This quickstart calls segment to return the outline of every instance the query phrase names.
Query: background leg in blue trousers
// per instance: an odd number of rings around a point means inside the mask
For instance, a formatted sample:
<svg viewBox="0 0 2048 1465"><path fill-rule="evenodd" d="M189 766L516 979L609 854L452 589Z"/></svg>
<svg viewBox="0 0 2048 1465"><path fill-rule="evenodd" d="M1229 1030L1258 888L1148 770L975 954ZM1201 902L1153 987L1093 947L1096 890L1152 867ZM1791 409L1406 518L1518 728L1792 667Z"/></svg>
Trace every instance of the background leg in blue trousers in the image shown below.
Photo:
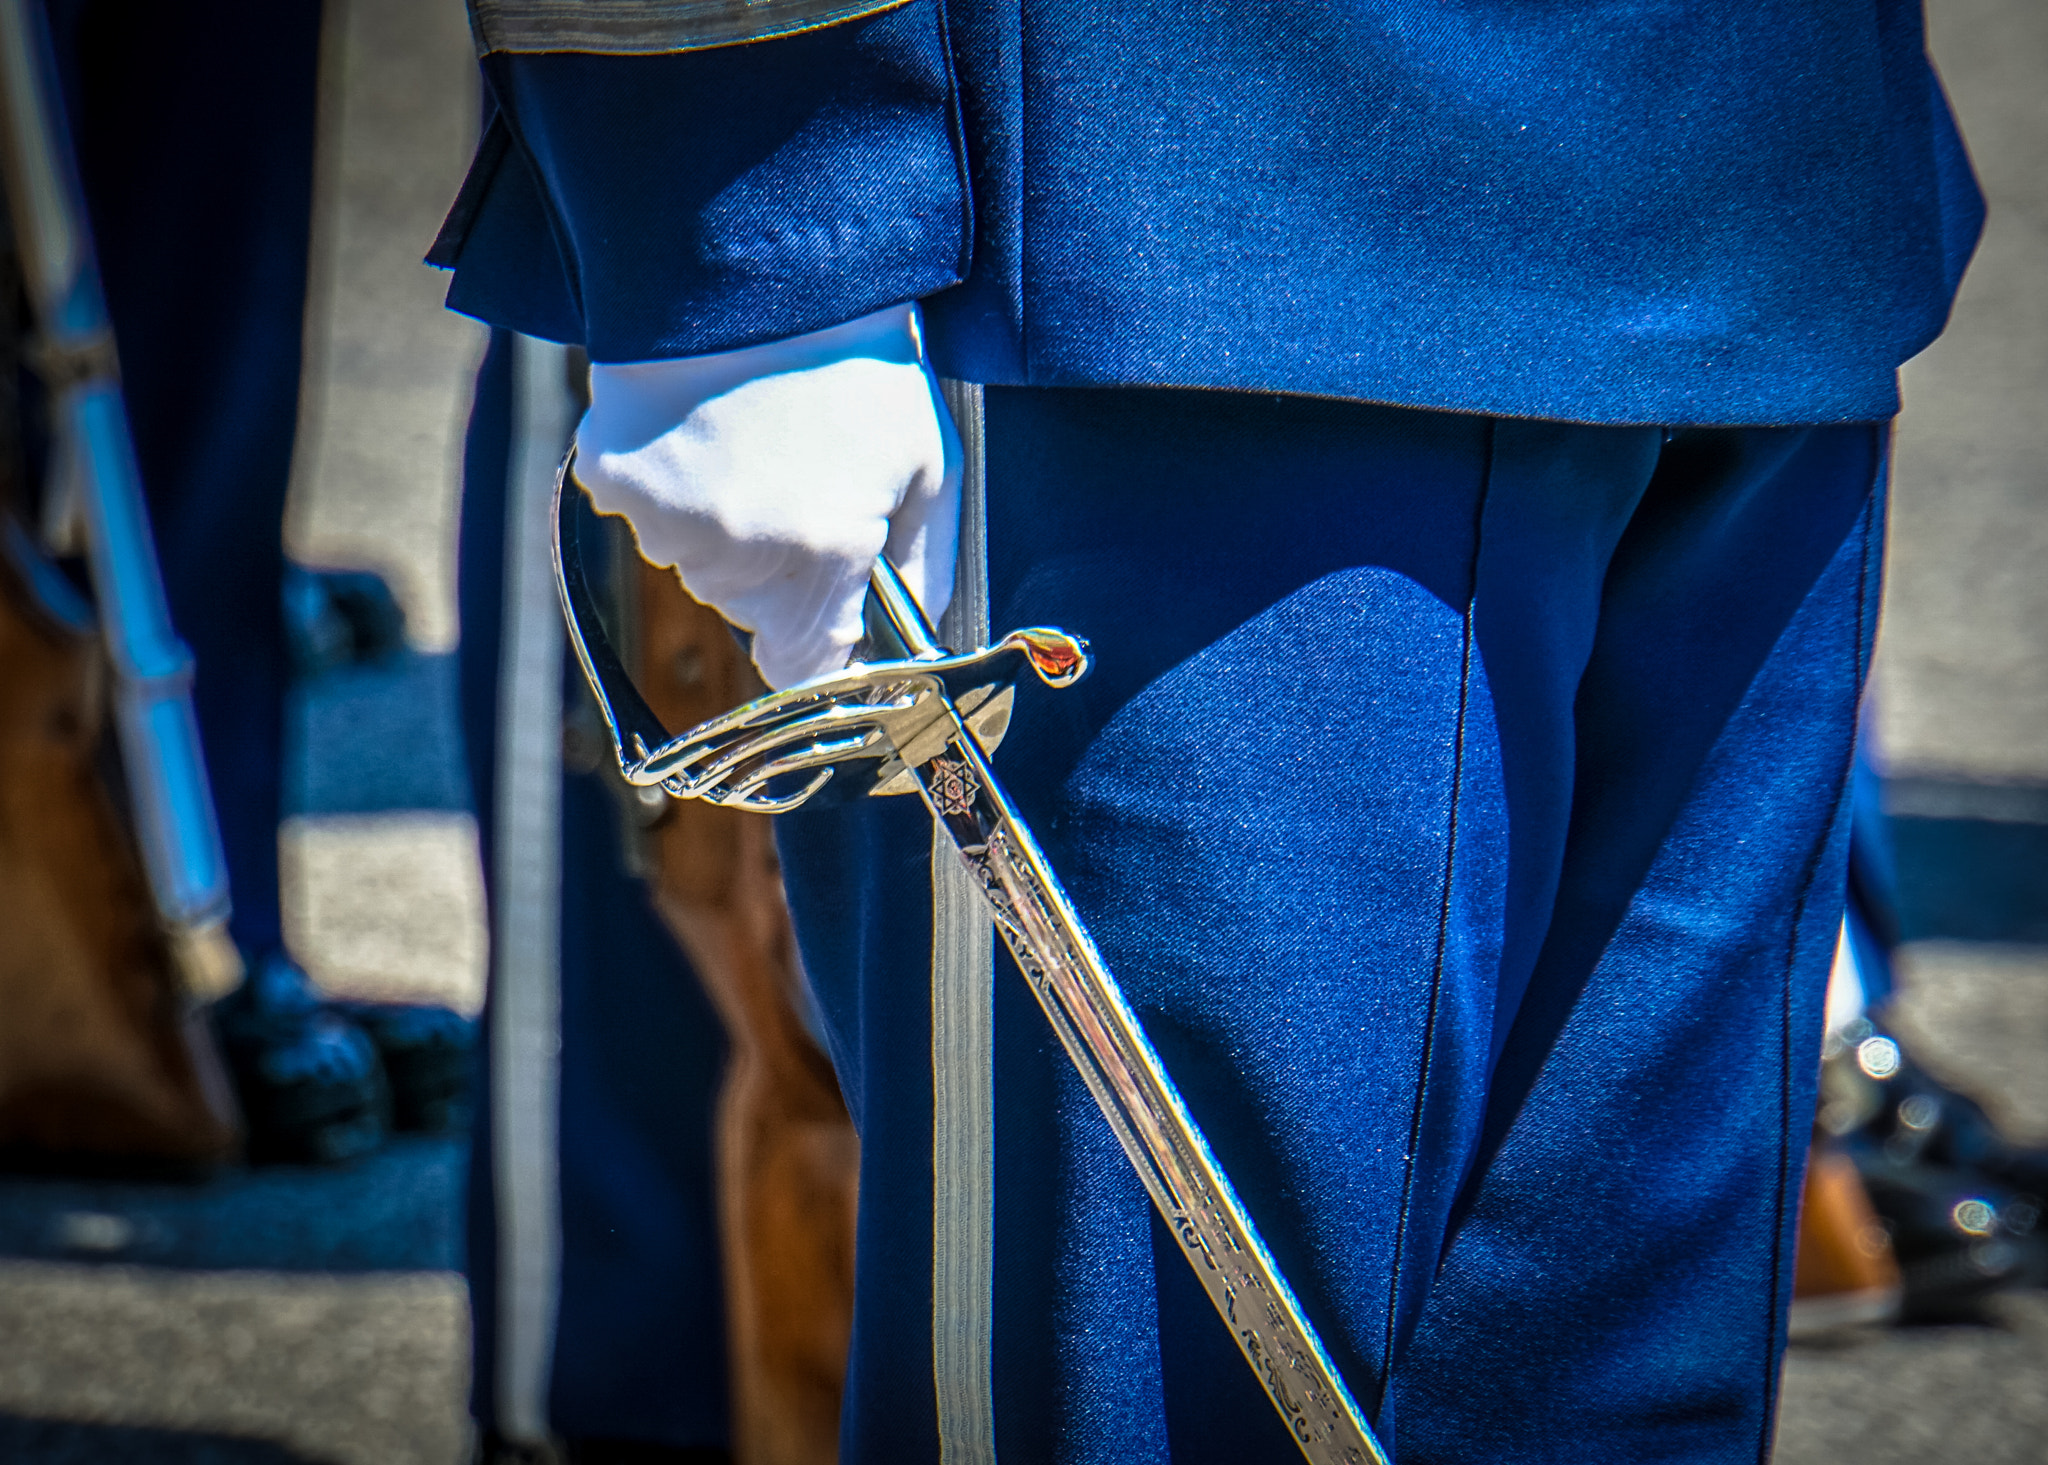
<svg viewBox="0 0 2048 1465"><path fill-rule="evenodd" d="M282 522L296 427L310 232L321 6L318 0L213 0L171 7L56 0L50 8L61 54L68 62L67 99L122 368L122 382L174 625L196 654L195 704L232 884L231 935L253 960L281 945L277 858L286 664L282 604Z"/></svg>
<svg viewBox="0 0 2048 1465"><path fill-rule="evenodd" d="M468 1265L474 1320L473 1411L487 1433L521 1417L538 1418L576 1461L722 1460L727 1440L726 1333L712 1179L712 1112L724 1065L723 1031L682 952L655 912L646 883L627 868L620 805L594 760L577 772L573 758L560 776L557 1073L559 1101L557 1144L548 1156L507 1155L494 1136L494 1108L505 1087L525 1082L526 1053L505 1051L492 1012L471 1167ZM516 341L498 332L480 374L467 448L460 548L461 678L465 735L487 872L500 870L498 729L501 628L506 623L505 514L515 395ZM511 1225L503 1201L506 1163L551 1170L554 1275L539 1279L553 1301L543 1399L505 1398L499 1359L529 1318L503 1301L507 1269L530 1277L532 1260L509 1249L526 1233ZM573 660L566 660L550 719L559 726L585 695Z"/></svg>

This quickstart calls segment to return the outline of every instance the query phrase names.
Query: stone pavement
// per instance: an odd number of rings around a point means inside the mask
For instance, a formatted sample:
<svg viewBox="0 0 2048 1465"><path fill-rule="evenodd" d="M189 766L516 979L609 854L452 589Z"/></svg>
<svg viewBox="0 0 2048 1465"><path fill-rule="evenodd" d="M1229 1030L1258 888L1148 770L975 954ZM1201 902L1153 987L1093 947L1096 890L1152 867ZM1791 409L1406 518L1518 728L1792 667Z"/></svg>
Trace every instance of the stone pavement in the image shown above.
<svg viewBox="0 0 2048 1465"><path fill-rule="evenodd" d="M16 1261L0 1274L0 1458L23 1465L98 1465L111 1461L163 1465L450 1465L463 1457L466 1304L459 1278L438 1271L349 1278L263 1271L176 1272L157 1268Z"/></svg>
<svg viewBox="0 0 2048 1465"><path fill-rule="evenodd" d="M1796 1344L1787 1357L1776 1458L1778 1465L1924 1465L1952 1461L1981 1465L2037 1465L2048 1458L2048 1292L2002 1298L1996 1327L1930 1327L1858 1332L1824 1344ZM1999 1116L2021 1134L2048 1137L2048 949L1930 941L1913 947L1904 968L1898 1025L1915 1054L1936 1071L1997 1101Z"/></svg>
<svg viewBox="0 0 2048 1465"><path fill-rule="evenodd" d="M345 673L304 690L292 716L298 754L283 845L293 947L328 987L348 994L433 997L474 1011L481 997L484 941L474 837L450 726L455 618L451 565L460 428L480 332L439 310L440 279L417 262L465 165L476 102L461 7L452 0L330 0L317 290L288 543L307 562L383 570L407 606L416 647L392 667ZM1993 201L1994 220L1947 337L1906 371L1878 703L1919 941L1905 963L1901 1024L1924 1061L1994 1101L2017 1130L2048 1134L2048 580L2048 477L2039 448L2048 374L2048 7L2035 0L1930 0L1933 43ZM466 1309L458 1271L460 1145L415 1139L346 1170L263 1170L195 1188L30 1179L0 1181L0 1460L52 1465L115 1460L184 1465L455 1465L465 1454ZM1795 1349L1787 1361L1779 1465L2002 1464L2048 1460L2048 1293L2008 1298L1994 1327L1893 1330Z"/></svg>

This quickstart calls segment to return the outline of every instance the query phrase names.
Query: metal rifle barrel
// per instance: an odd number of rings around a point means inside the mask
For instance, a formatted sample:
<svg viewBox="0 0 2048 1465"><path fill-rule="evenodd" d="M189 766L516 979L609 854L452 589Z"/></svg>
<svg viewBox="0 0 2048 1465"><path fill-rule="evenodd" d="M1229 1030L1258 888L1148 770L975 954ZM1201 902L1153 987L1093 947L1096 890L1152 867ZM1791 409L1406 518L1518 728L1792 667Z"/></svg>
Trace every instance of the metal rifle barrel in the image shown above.
<svg viewBox="0 0 2048 1465"><path fill-rule="evenodd" d="M191 981L193 948L210 949L207 965L226 962L220 928L230 911L227 872L190 694L194 660L171 623L118 374L118 366L44 16L32 0L0 0L0 173L4 171L14 239L38 328L37 367L50 388L61 475L53 491L75 493L104 641L115 677L115 717L137 832L154 902L167 928L186 943L181 953ZM216 985L233 977L215 970L208 979Z"/></svg>

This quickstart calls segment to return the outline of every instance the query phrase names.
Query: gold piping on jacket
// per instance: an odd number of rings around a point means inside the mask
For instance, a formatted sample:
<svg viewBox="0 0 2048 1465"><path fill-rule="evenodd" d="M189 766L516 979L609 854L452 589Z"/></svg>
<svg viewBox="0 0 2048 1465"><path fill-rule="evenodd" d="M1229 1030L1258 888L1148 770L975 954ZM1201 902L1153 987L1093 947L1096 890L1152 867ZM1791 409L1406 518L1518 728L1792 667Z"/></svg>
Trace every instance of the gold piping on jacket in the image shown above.
<svg viewBox="0 0 2048 1465"><path fill-rule="evenodd" d="M468 0L472 30L478 54L573 52L614 55L674 53L778 38L870 15L900 5L907 0Z"/></svg>

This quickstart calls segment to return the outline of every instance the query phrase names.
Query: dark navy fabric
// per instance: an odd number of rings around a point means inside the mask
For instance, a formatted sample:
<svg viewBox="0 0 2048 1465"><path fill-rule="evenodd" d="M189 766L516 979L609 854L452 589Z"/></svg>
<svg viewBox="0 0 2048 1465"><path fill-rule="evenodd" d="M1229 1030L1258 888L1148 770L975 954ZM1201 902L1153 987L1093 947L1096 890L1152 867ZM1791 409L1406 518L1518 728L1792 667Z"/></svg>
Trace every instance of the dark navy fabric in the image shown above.
<svg viewBox="0 0 2048 1465"><path fill-rule="evenodd" d="M459 238L464 269L451 286L450 305L487 317L492 312L471 309L464 303L473 295L486 300L516 295L520 309L499 323L549 341L578 341L584 335L577 297L570 287L570 277L552 233L547 203L532 160L524 150L513 146L508 121L493 107L485 122L478 155L430 262L439 262L442 248L453 251ZM537 269L531 251L539 241L546 241L547 258Z"/></svg>
<svg viewBox="0 0 2048 1465"><path fill-rule="evenodd" d="M1321 0L1227 8L1172 0L1113 6L1080 0L912 0L881 15L754 45L658 56L498 55L486 64L520 168L491 153L435 258L458 267L450 303L499 323L579 341L607 362L695 354L817 329L902 298L925 297L934 358L943 373L994 384L1231 386L1583 422L1701 424L1872 421L1896 411L1894 369L1936 335L1981 223L1981 202L1924 48L1918 0L1763 0L1747 4L1615 0L1533 7L1511 0Z"/></svg>
<svg viewBox="0 0 2048 1465"><path fill-rule="evenodd" d="M491 278L470 282L460 270L451 305L533 334L558 330L556 296L564 280L578 312L576 340L605 362L676 355L790 335L945 288L967 271L969 223L943 31L935 4L918 0L871 18L812 32L790 49L771 44L647 58L651 65L621 68L614 59L579 55L489 58L485 76L527 170L496 166L513 201L486 205L456 257L478 248ZM540 178L551 235L535 231L525 193ZM520 261L509 271L492 262L507 251ZM842 267L854 257L862 262L856 277Z"/></svg>
<svg viewBox="0 0 2048 1465"><path fill-rule="evenodd" d="M194 702L232 886L231 935L252 956L281 944L277 849L287 665L282 618L282 522L296 423L310 233L319 0L215 0L171 7L122 5L102 0L54 0L50 6L89 213L121 362L124 393L173 623L196 655Z"/></svg>
<svg viewBox="0 0 2048 1465"><path fill-rule="evenodd" d="M1753 1460L1768 1457L1795 1242L1797 1197L1814 1103L1826 981L1841 924L1851 808L1846 778L1877 608L1882 508L1875 500L1828 557L1849 488L1878 469L1876 431L1837 444L1816 463L1810 442L1773 473L1779 498L1808 501L1809 511L1767 526L1713 514L1742 537L1717 549L1685 548L1693 562L1716 560L1741 605L1687 603L1695 579L1658 550L1625 544L1607 588L1607 615L1638 624L1597 646L1578 694L1582 731L1603 703L1608 726L1582 741L1580 785L1602 781L1574 810L1567 866L1549 940L1491 1096L1488 1133L1400 1382L1403 1461L1561 1461L1595 1438L1592 1460ZM1827 556L1818 581L1798 595L1797 570ZM1702 626L1689 646L1678 621Z"/></svg>
<svg viewBox="0 0 2048 1465"><path fill-rule="evenodd" d="M548 1410L556 1434L688 1448L724 1448L728 1441L725 1322L712 1169L712 1116L726 1058L722 1026L642 881L625 870L618 804L600 774L570 771L562 786L561 1012L559 1150L561 1280ZM497 333L481 370L466 449L460 547L461 675L464 728L488 878L495 850L495 772L506 478L513 379L510 337ZM473 1319L472 1409L487 1429L495 1423L498 1243L488 1103L479 1103L471 1159L467 1259ZM570 660L564 699L586 695Z"/></svg>
<svg viewBox="0 0 2048 1465"><path fill-rule="evenodd" d="M1868 1011L1882 1014L1895 988L1891 953L1902 941L1897 854L1883 800L1883 781L1876 755L1875 709L1866 702L1857 759L1851 781L1852 813L1846 932Z"/></svg>
<svg viewBox="0 0 2048 1465"><path fill-rule="evenodd" d="M1343 1370L1407 1461L1755 1461L1768 1445L1794 1220L1845 851L1843 793L1874 600L1882 427L1692 431L1536 424L1250 394L989 389L986 402L991 598L996 625L1059 623L1093 640L1098 670L1065 693L1026 688L997 764ZM995 1395L998 1456L1031 1461L1283 1462L1298 1458L1006 957L995 974ZM856 1312L843 1441L848 1462L936 1460L930 1357L929 827L916 804L878 802L786 815L778 830L802 950L864 1146Z"/></svg>

